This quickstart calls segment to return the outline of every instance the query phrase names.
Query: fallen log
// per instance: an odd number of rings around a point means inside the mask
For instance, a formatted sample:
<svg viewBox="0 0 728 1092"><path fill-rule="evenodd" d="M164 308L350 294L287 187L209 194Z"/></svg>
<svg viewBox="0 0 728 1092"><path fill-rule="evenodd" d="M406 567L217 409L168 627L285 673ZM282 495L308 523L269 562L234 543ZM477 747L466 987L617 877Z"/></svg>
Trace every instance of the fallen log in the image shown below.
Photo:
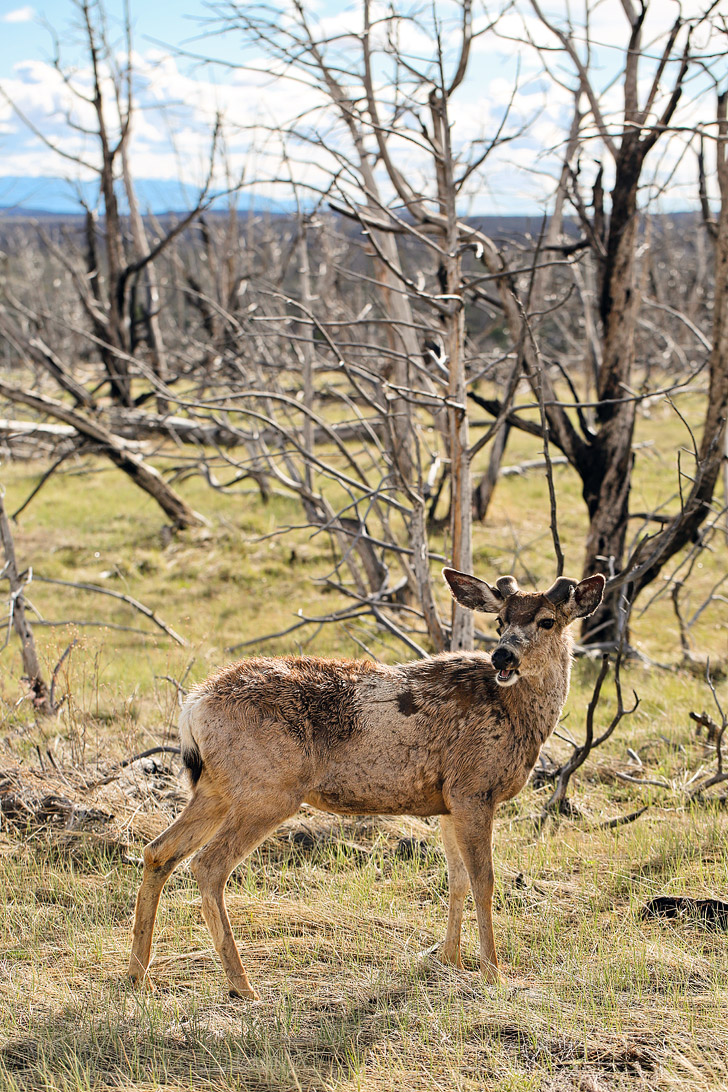
<svg viewBox="0 0 728 1092"><path fill-rule="evenodd" d="M273 428L255 432L200 418L196 419L170 415L135 413L123 410L112 410L108 416L110 431L114 436L124 440L127 448L141 452L145 450L147 441L156 437L167 437L178 443L211 447L234 448L253 441L274 442L279 434ZM18 442L34 440L44 441L52 448L63 442L78 439L78 429L68 425L0 418L0 440L11 446ZM331 426L331 431L343 442L354 440L366 441L371 433L378 433L382 428L374 424L346 423ZM332 436L322 429L316 429L314 437L316 443L329 442ZM509 468L513 474L518 468Z"/></svg>
<svg viewBox="0 0 728 1092"><path fill-rule="evenodd" d="M127 440L115 435L97 420L70 408L55 399L0 381L0 395L15 403L19 403L71 426L79 437L95 442L114 464L131 478L138 486L155 500L176 527L181 528L205 524L204 518L193 510L164 480L155 467L149 466Z"/></svg>
<svg viewBox="0 0 728 1092"><path fill-rule="evenodd" d="M138 413L124 409L113 409L108 416L115 436L138 440L155 436L166 436L178 442L214 447L232 448L242 446L247 443L262 441L271 445L280 435L274 428L252 430L230 425L204 417L192 418L164 414ZM314 443L329 443L333 432L343 443L353 440L365 441L370 438L372 433L380 434L384 426L380 423L350 422L330 425L330 431L319 428L314 430Z"/></svg>

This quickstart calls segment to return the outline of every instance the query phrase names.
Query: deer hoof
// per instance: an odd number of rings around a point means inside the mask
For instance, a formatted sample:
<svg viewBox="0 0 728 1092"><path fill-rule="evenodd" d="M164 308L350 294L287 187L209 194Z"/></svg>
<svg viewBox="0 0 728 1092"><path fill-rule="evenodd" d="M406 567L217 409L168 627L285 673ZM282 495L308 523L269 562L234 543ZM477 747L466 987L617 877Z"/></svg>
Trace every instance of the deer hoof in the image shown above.
<svg viewBox="0 0 728 1092"><path fill-rule="evenodd" d="M481 965L481 973L485 982L494 986L506 984L506 981L496 965L489 963L485 963Z"/></svg>
<svg viewBox="0 0 728 1092"><path fill-rule="evenodd" d="M150 993L154 991L154 987L148 975L143 972L132 972L127 976L127 980L132 987L138 990L150 992Z"/></svg>
<svg viewBox="0 0 728 1092"><path fill-rule="evenodd" d="M231 988L229 991L229 998L235 1000L246 1000L256 1002L260 1002L261 999L259 995L251 986L246 989L244 988L239 989L235 988Z"/></svg>
<svg viewBox="0 0 728 1092"><path fill-rule="evenodd" d="M437 954L440 962L450 965L460 970L464 970L464 968L459 950L454 948L448 948L443 945L439 950Z"/></svg>

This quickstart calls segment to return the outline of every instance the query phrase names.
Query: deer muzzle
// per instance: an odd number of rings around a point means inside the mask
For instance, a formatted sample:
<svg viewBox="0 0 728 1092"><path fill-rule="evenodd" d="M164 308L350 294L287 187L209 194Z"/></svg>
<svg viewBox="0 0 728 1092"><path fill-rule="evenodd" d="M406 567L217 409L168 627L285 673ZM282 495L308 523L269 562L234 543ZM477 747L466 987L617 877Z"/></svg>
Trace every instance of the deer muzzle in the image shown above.
<svg viewBox="0 0 728 1092"><path fill-rule="evenodd" d="M520 659L513 649L505 645L501 644L496 647L491 657L493 665L496 670L496 682L502 686L509 686L514 684L518 678L518 668L520 663Z"/></svg>

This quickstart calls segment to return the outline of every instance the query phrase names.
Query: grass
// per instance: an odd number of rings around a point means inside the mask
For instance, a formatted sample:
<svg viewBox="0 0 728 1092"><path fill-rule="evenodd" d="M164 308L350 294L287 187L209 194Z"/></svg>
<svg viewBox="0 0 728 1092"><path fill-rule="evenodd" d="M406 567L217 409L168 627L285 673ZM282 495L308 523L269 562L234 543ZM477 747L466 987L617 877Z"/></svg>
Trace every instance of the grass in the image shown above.
<svg viewBox="0 0 728 1092"><path fill-rule="evenodd" d="M395 857L396 824L348 820L343 832L371 850L358 861L332 846L312 854L295 852L282 836L266 845L232 877L228 901L234 929L263 1000L259 1007L230 1002L199 911L197 890L187 870L180 870L167 889L159 915L153 994L136 995L123 981L138 867L90 847L84 856L52 853L47 836L24 842L5 835L0 869L5 897L0 928L5 947L0 978L3 1020L0 1080L6 1088L208 1087L233 1088L588 1088L721 1088L728 1076L722 1048L727 999L725 938L688 921L643 921L639 909L653 894L684 890L721 893L728 879L728 845L724 815L715 809L677 810L667 800L634 825L609 832L565 822L538 838L520 820L535 803L530 788L498 825L496 931L510 987L485 988L475 974L453 972L422 953L443 936L446 913L446 868L439 854L409 862ZM472 911L466 915L465 962L475 969L476 939ZM408 828L434 841L435 829L411 820ZM578 795L584 805L591 787L587 782Z"/></svg>
<svg viewBox="0 0 728 1092"><path fill-rule="evenodd" d="M0 842L0 1089L156 1089L476 1090L715 1090L728 1087L725 1033L728 1004L726 938L695 921L643 919L643 904L658 893L726 897L728 890L728 816L719 803L686 806L686 784L715 757L695 735L688 712L712 706L704 680L681 666L675 618L666 595L635 620L634 639L653 659L677 665L670 671L630 664L622 681L641 695L640 708L578 774L570 794L577 816L536 831L532 820L549 790L529 786L500 812L496 832L496 939L509 986L493 989L478 980L475 916L469 904L464 929L465 974L445 968L429 950L444 936L448 887L435 824L412 820L338 820L304 811L238 869L229 884L230 916L261 1005L231 1002L201 914L196 884L183 866L165 888L158 923L152 993L137 994L124 981L141 846L178 811L185 790L163 771L137 763L108 784L86 789L118 759L175 737L176 679L195 680L229 657L228 646L291 625L299 608L314 616L339 604L320 582L330 560L326 541L302 531L266 537L301 518L295 502L275 494L264 508L253 493L224 498L191 478L181 489L212 526L166 540L154 505L103 463L84 460L34 499L15 534L19 560L43 577L96 583L143 600L190 642L182 649L119 601L36 581L28 593L48 621L98 622L105 625L35 628L48 673L74 634L79 641L62 667L59 688L69 696L58 721L36 723L23 697L19 651L12 639L0 662L0 765L39 799L51 793L113 817L68 829L64 821L2 820ZM489 524L476 530L476 572L516 572L522 582L552 580L553 556L543 478L533 475L509 479L497 492ZM672 411L656 406L637 438L655 441L638 462L634 505L647 507L672 489L674 450L686 437ZM365 625L347 631L311 628L265 645L266 650L361 656L359 639L390 661L402 651ZM576 481L569 470L558 470L557 487L568 572L578 573L585 524ZM712 603L694 626L695 652L716 664L728 658L724 605ZM597 666L578 661L567 708L566 728L579 737ZM684 593L696 610L727 566L724 547L705 554ZM16 463L0 470L10 512L27 496L43 467ZM640 755L644 776L667 781L668 788L630 786L615 775L631 767L627 746ZM633 824L606 830L599 825L646 802L649 810ZM425 842L431 851L402 860L396 846L404 834ZM508 463L536 456L530 438L514 437ZM307 848L290 839L303 823L308 831L334 835ZM557 759L569 745L552 739L547 750Z"/></svg>

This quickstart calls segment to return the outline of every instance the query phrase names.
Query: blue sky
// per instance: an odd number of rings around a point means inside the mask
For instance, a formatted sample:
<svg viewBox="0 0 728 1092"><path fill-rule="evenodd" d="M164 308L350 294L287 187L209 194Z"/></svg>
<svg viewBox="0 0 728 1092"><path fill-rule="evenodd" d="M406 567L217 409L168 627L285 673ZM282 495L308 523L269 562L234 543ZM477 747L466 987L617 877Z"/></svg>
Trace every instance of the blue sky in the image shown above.
<svg viewBox="0 0 728 1092"><path fill-rule="evenodd" d="M27 4L13 0L0 0L1 31L0 38L0 78L9 76L18 60L33 57L50 56L52 49L50 36L43 27L43 23L49 23L71 45L69 28L79 20L73 4L68 0L48 0ZM205 20L209 19L209 12L200 0L185 0L181 3L168 0L153 0L144 3L131 1L131 11L134 41L137 48L143 49L154 41L161 41L176 47L199 34ZM123 18L123 4L113 0L106 4L107 11L118 19ZM236 48L231 42L226 51L232 58Z"/></svg>
<svg viewBox="0 0 728 1092"><path fill-rule="evenodd" d="M267 60L253 50L243 55L239 34L211 35L212 7L201 0L130 0L139 108L134 125L132 149L134 177L149 180L143 200L157 207L185 204L180 180L193 189L205 175L211 127L217 112L223 116L228 167L259 182L259 193L274 198L281 190L263 181L280 171L280 145L268 135L273 128L290 120L300 108L315 108L316 98L311 89L271 78ZM470 74L453 106L454 137L462 146L495 133L520 72L511 121L515 128L528 122L528 131L492 157L485 175L477 181L468 212L540 212L548 202L572 108L570 92L545 78L534 50L514 41L526 32L553 46L553 39L538 25L528 0L517 0L514 8L499 25L499 33L479 39L474 47ZM76 84L83 90L88 72L75 6L70 0L0 0L0 87L57 146L93 158L93 145L67 126L68 96L52 66L53 40L43 23L51 24L58 35L65 67L76 67ZM4 102L0 100L0 206L38 197L47 204L50 183L26 187L25 180L48 176L79 180L90 176L47 151ZM622 92L612 82L627 37L621 0L601 0L594 9L592 24L599 47L595 52L595 78L604 95L604 111L618 110ZM660 208L695 206L695 156L684 155L684 139L677 136L655 165L659 178L672 178L668 192L660 198ZM361 5L330 0L309 0L306 11L330 33L345 35L361 26ZM697 83L683 99L681 120L686 127L713 114L714 104L705 84ZM653 0L648 34L657 34L670 25L678 9L675 0ZM235 64L244 59L254 64L254 72L194 63L173 52L178 47ZM432 50L432 43L410 28L409 47L415 56ZM117 0L105 3L113 27L120 28L124 5ZM600 155L599 141L592 142L582 168L586 177ZM567 0L542 0L559 21L564 19ZM322 173L325 149L303 171L307 179ZM453 0L438 0L438 14L458 18ZM559 78L568 85L572 78L555 54L550 57ZM423 162L413 154L404 169L419 172ZM683 0L683 10L700 9L703 0ZM570 0L571 11L580 10L584 0ZM321 131L333 132L324 118Z"/></svg>

